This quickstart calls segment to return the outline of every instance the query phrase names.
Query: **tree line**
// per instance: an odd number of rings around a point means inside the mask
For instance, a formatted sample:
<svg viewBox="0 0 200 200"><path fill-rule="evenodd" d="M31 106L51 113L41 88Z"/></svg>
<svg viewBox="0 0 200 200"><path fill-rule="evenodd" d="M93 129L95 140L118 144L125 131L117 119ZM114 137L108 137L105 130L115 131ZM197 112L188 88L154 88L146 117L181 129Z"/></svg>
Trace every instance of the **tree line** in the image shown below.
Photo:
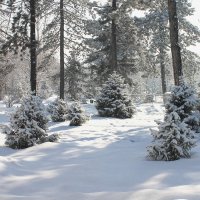
<svg viewBox="0 0 200 200"><path fill-rule="evenodd" d="M5 58L5 55L11 51L19 55L23 58L28 49L29 53L30 67L30 89L33 94L37 95L37 73L40 68L48 67L50 61L53 56L59 57L60 72L58 75L60 82L59 88L60 92L60 98L64 100L66 88L64 87L68 82L68 92L73 94L76 99L76 94L84 85L84 79L87 80L87 86L94 95L95 89L102 85L111 73L115 71L122 75L130 86L134 86L133 75L139 71L146 72L148 75L159 69L160 73L163 93L167 91L166 75L171 58L172 62L174 79L174 84L179 85L180 77L184 76L191 67L187 65L193 65L195 69L198 68L199 58L194 52L189 51L187 47L198 42L200 33L198 29L189 22L186 17L192 15L194 11L190 4L187 0L183 1L168 0L130 1L125 0L121 1L113 0L103 4L96 1L93 2L86 0L77 1L73 0L61 0L57 1L51 0L22 0L18 1L14 0L10 0L6 1L2 0L1 5L0 15L7 25L1 28L1 64ZM0 64L4 75L12 70L13 64L6 65ZM134 16L134 10L141 10L144 14L142 17ZM43 54L41 65L37 65L39 54ZM42 23L41 24L38 31L38 23ZM90 84L92 81L94 86Z"/></svg>

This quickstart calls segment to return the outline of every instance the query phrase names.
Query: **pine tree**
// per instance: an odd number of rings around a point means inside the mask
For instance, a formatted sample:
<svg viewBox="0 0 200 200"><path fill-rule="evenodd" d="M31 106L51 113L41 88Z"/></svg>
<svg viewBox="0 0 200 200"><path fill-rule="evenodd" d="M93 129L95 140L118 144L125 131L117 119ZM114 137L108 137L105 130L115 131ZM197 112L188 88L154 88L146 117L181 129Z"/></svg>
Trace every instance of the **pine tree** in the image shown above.
<svg viewBox="0 0 200 200"><path fill-rule="evenodd" d="M34 95L36 95L36 77L37 59L37 55L36 51L37 47L36 32L36 19L39 14L40 6L40 1L38 0L22 0L18 1L14 0L9 0L5 3L7 3L8 7L13 14L12 20L12 24L11 31L12 29L12 34L8 36L7 40L3 46L2 45L2 50L5 54L6 53L10 50L17 54L17 53L21 52L21 57L23 52L25 52L26 48L29 48L30 54L30 67L31 65L30 72L31 70L30 77L31 75L30 80L31 90ZM30 36L29 34L29 30L28 26L30 26Z"/></svg>
<svg viewBox="0 0 200 200"><path fill-rule="evenodd" d="M180 120L188 125L190 129L197 133L199 132L200 116L199 111L198 113L197 107L199 103L199 100L195 91L192 87L186 84L182 81L181 80L180 87L175 87L173 91L172 90L171 100L170 98L169 103L166 104L167 113L169 113L173 111L177 112L180 117Z"/></svg>
<svg viewBox="0 0 200 200"><path fill-rule="evenodd" d="M115 72L109 77L102 89L100 96L97 98L96 107L100 116L107 117L126 118L131 118L135 112L135 107L134 107L130 98L128 95L127 90L127 86L128 85L124 84L124 79L119 75Z"/></svg>
<svg viewBox="0 0 200 200"><path fill-rule="evenodd" d="M167 25L166 27L167 20L168 22L167 7L166 2L162 1L156 2L152 5L147 13L146 13L144 18L135 18L136 23L141 32L140 31L140 36L142 40L147 41L149 40L149 43L145 42L146 46L143 46L148 49L146 50L145 51L145 56L148 61L148 65L154 65L157 69L157 65L160 65L160 70L162 85L162 90L163 94L167 91L166 80L166 64L168 60L168 47L169 39L168 37L169 33ZM150 67L148 66L148 69L145 69L149 74L149 71L147 71Z"/></svg>
<svg viewBox="0 0 200 200"><path fill-rule="evenodd" d="M46 134L48 118L46 116L44 110L44 106L40 98L36 96L31 95L25 98L24 98L21 105L11 117L10 122L10 127L6 132L6 140L5 144L12 148L17 149L22 149L33 146L33 145L48 141L48 135Z"/></svg>
<svg viewBox="0 0 200 200"><path fill-rule="evenodd" d="M151 146L148 147L148 153L150 158L154 160L163 160L170 161L177 160L183 157L184 158L189 158L190 156L190 151L192 147L193 147L195 143L193 139L193 133L186 123L182 122L177 112L171 112L165 116L165 121L160 124L158 128L159 129L158 131L152 130L152 135L154 139Z"/></svg>
<svg viewBox="0 0 200 200"><path fill-rule="evenodd" d="M190 120L193 115L193 111L198 102L197 98L195 95L194 91L191 87L186 85L182 80L179 86L174 87L170 97L169 102L165 105L166 111L164 122L158 123L158 131L152 130L152 135L154 139L152 143L148 148L149 158L156 160L176 160L183 157L190 157L190 152L191 148L195 145L194 136L195 132L191 129L195 129L194 124L194 120Z"/></svg>
<svg viewBox="0 0 200 200"><path fill-rule="evenodd" d="M83 94L84 94L83 89L84 91L84 78L87 76L84 71L82 64L79 60L78 54L79 53L74 51L71 54L68 58L68 60L66 64L65 73L66 74L65 77L66 91L68 95L72 100L76 100L80 99Z"/></svg>
<svg viewBox="0 0 200 200"><path fill-rule="evenodd" d="M64 1L62 0L60 0L60 99L64 100L64 53L65 55L64 46Z"/></svg>
<svg viewBox="0 0 200 200"><path fill-rule="evenodd" d="M194 89L190 86L183 82L185 81L181 80L180 85L181 86L174 87L173 91L171 92L171 96L168 103L165 105L166 109L166 113L168 114L172 112L176 112L179 115L181 122L185 120L192 115L193 110L195 110L195 108L198 104L199 101Z"/></svg>
<svg viewBox="0 0 200 200"><path fill-rule="evenodd" d="M14 70L14 64L9 60L11 59L6 59L2 56L0 54L0 100L4 99L3 98L3 94L2 96L3 90L5 87L6 78L9 73L12 72L13 68Z"/></svg>
<svg viewBox="0 0 200 200"><path fill-rule="evenodd" d="M84 123L89 120L89 116L86 115L84 110L81 106L79 102L76 102L72 104L69 109L68 117L67 117L70 121L70 126L80 126Z"/></svg>
<svg viewBox="0 0 200 200"><path fill-rule="evenodd" d="M169 24L168 5L166 0L152 0L151 6L146 14L144 18L136 18L135 21L137 26L140 30L140 36L141 40L145 41L146 46L144 46L145 54L146 58L151 57L148 60L148 65L153 64L161 71L161 76L163 93L165 93L167 88L167 83L166 78L169 72L169 64L171 59L168 53L170 45ZM195 71L199 65L199 56L187 48L191 45L195 45L195 43L199 41L200 32L198 28L188 21L187 17L194 14L194 10L188 0L183 1L177 1L177 15L179 22L179 44L181 49L183 66L184 77L192 79L191 78Z"/></svg>
<svg viewBox="0 0 200 200"><path fill-rule="evenodd" d="M66 120L67 115L68 111L68 107L65 101L61 99L57 98L54 102L50 103L48 107L47 106L47 111L51 114L51 118L53 122L62 122Z"/></svg>
<svg viewBox="0 0 200 200"><path fill-rule="evenodd" d="M111 55L110 62L110 66L113 67L113 70L117 71L117 27L116 20L117 20L115 16L113 14L111 21L111 44L110 57ZM112 0L112 11L114 14L117 10L117 0Z"/></svg>
<svg viewBox="0 0 200 200"><path fill-rule="evenodd" d="M176 0L168 0L168 9L169 19L170 37L171 49L173 66L174 78L175 85L179 85L180 83L180 79L183 75L182 65L181 48L179 44L179 24L178 20L177 11Z"/></svg>
<svg viewBox="0 0 200 200"><path fill-rule="evenodd" d="M52 6L48 6L47 13L51 13L43 32L43 39L44 44L41 50L47 52L47 56L44 59L44 63L48 63L48 60L51 56L56 54L58 49L60 54L60 75L59 73L60 81L60 99L64 99L65 86L64 81L65 77L68 76L68 72L63 68L66 64L66 57L70 51L79 48L81 48L82 44L83 36L81 33L83 33L83 25L87 0L83 0L79 1L73 0L69 1L59 0L59 5L58 2L51 1L50 4ZM49 0L44 0L45 4L49 4Z"/></svg>
<svg viewBox="0 0 200 200"><path fill-rule="evenodd" d="M91 75L96 84L99 86L106 81L109 75L116 71L124 77L126 81L131 85L133 80L130 78L130 74L135 73L137 69L136 68L136 62L139 62L140 58L139 54L141 51L140 46L140 42L137 38L137 28L134 23L133 19L125 9L122 10L120 2L117 1L117 10L113 9L111 5L107 3L101 6L97 4L92 4L92 9L95 14L96 18L88 19L85 27L87 34L91 36L91 37L85 39L84 41L90 51L87 56L85 63L89 64L89 68L91 71ZM114 53L112 52L112 48L115 48ZM113 27L113 34L112 31L112 25ZM111 63L114 63L113 67Z"/></svg>

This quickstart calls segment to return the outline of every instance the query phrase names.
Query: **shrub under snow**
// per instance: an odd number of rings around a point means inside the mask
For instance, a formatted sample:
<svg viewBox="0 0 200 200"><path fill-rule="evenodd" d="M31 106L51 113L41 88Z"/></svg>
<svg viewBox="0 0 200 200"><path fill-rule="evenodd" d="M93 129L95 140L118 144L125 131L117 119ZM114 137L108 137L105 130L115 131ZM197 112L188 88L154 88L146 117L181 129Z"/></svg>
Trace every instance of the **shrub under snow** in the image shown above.
<svg viewBox="0 0 200 200"><path fill-rule="evenodd" d="M88 119L89 121L89 116L86 115L83 108L81 106L79 102L76 102L72 104L69 109L68 113L68 117L67 117L70 121L70 126L79 126L86 122Z"/></svg>
<svg viewBox="0 0 200 200"><path fill-rule="evenodd" d="M148 147L149 158L156 160L176 160L186 156L186 158L190 157L190 152L191 148L195 145L194 138L194 134L192 122L194 122L193 110L197 103L197 99L195 95L194 90L182 82L180 86L176 86L172 92L168 103L166 105L166 112L164 122L159 123L158 130L151 130L153 138L153 143Z"/></svg>
<svg viewBox="0 0 200 200"><path fill-rule="evenodd" d="M66 116L68 112L67 104L66 104L64 100L57 98L54 102L50 103L48 107L47 106L47 110L51 115L51 117L52 121L57 122L62 122L66 120Z"/></svg>
<svg viewBox="0 0 200 200"><path fill-rule="evenodd" d="M50 141L49 138L46 133L48 119L45 114L44 109L44 107L40 98L39 97L31 95L25 98L24 98L21 105L11 117L10 121L10 125L9 129L5 130L6 135L6 139L5 144L12 148L17 149L21 149L29 147L35 145L33 144L37 144L45 142Z"/></svg>
<svg viewBox="0 0 200 200"><path fill-rule="evenodd" d="M175 86L171 94L169 101L166 105L166 112L168 113L175 112L173 111L177 112L181 119L181 121L185 120L186 118L191 116L193 112L193 111L198 104L198 98L196 94L195 93L194 89L190 86L183 82L179 85L181 86Z"/></svg>
<svg viewBox="0 0 200 200"><path fill-rule="evenodd" d="M109 77L102 89L101 93L96 102L96 107L100 116L106 117L127 118L131 118L135 112L135 108L128 94L127 90L127 86L128 85L124 84L124 79L119 75L115 72Z"/></svg>
<svg viewBox="0 0 200 200"><path fill-rule="evenodd" d="M182 122L179 116L176 112L173 112L167 115L166 116L164 122L160 123L158 129L158 131L154 130L151 130L154 141L153 141L151 146L148 147L148 149L149 157L154 160L164 160L168 161L180 159L181 157L185 157L186 158L190 157L190 151L192 147L193 147L195 143L193 139L193 133L186 123Z"/></svg>
<svg viewBox="0 0 200 200"><path fill-rule="evenodd" d="M4 103L5 103L7 108L11 108L15 102L16 100L14 96L15 95L6 95L4 98Z"/></svg>

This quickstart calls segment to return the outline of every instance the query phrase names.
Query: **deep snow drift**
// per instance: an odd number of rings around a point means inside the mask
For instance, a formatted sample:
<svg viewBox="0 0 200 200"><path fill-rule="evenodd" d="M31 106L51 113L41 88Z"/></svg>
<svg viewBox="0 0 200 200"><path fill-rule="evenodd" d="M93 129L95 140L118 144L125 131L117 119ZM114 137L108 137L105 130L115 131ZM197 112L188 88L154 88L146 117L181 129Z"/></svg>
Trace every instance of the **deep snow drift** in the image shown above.
<svg viewBox="0 0 200 200"><path fill-rule="evenodd" d="M54 123L50 121L48 134L56 133L60 134L60 143L46 143L23 150L13 150L4 146L4 135L0 133L0 200L15 200L83 200L148 200L200 200L200 143L193 149L192 158L169 162L163 161L150 161L146 159L146 148L150 143L152 139L149 128L154 128L156 124L154 120L163 119L163 108L161 104L145 104L137 106L137 112L132 119L101 118L97 116L97 112L93 105L84 105L86 110L91 116L91 120L82 126L78 127L70 127L68 122ZM10 110L0 103L0 132L2 127L8 123Z"/></svg>

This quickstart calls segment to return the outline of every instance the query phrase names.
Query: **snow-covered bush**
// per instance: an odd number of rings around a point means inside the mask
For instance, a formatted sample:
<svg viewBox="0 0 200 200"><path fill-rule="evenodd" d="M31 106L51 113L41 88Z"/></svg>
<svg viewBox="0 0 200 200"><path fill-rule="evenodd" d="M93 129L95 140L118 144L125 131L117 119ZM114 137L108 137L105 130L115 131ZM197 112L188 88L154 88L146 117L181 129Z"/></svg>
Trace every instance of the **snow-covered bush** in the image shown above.
<svg viewBox="0 0 200 200"><path fill-rule="evenodd" d="M173 111L177 112L181 119L181 121L183 121L188 124L190 128L196 132L199 130L198 126L200 122L200 117L197 111L197 107L199 103L199 100L195 91L192 87L188 85L183 82L181 82L180 86L176 86L172 92L168 103L166 103L166 108L168 113L172 112Z"/></svg>
<svg viewBox="0 0 200 200"><path fill-rule="evenodd" d="M189 126L194 132L199 134L200 132L200 111L198 110L194 111L193 111L191 115L184 120L185 123L189 125Z"/></svg>
<svg viewBox="0 0 200 200"><path fill-rule="evenodd" d="M192 115L192 113L195 109L195 108L198 104L198 98L193 88L182 81L180 85L181 86L175 86L172 92L171 93L168 103L167 102L165 106L166 108L166 112L169 113L173 112L177 112L181 119L181 121L185 120L188 117Z"/></svg>
<svg viewBox="0 0 200 200"><path fill-rule="evenodd" d="M154 95L152 94L146 94L145 96L144 103L153 103L154 101Z"/></svg>
<svg viewBox="0 0 200 200"><path fill-rule="evenodd" d="M44 143L47 142L57 142L59 139L59 135L55 133L56 134L52 134L41 138L38 142L38 144Z"/></svg>
<svg viewBox="0 0 200 200"><path fill-rule="evenodd" d="M179 159L183 157L187 158L190 157L190 151L192 147L193 147L195 143L193 137L193 133L186 123L182 122L179 116L176 112L171 112L170 114L166 115L164 122L160 123L158 127L158 131L154 130L151 130L152 135L154 139L152 143L147 149L150 158L154 160L163 160L170 161Z"/></svg>
<svg viewBox="0 0 200 200"><path fill-rule="evenodd" d="M194 121L198 118L195 118L193 110L197 103L198 103L198 99L196 98L194 90L189 86L188 87L183 81L180 86L176 86L172 92L168 102L165 106L166 110L164 121L158 124L158 131L151 130L153 138L152 144L148 148L149 157L155 160L176 160L182 157L190 157L190 151L194 144L194 129L197 129L198 122Z"/></svg>
<svg viewBox="0 0 200 200"><path fill-rule="evenodd" d="M15 102L16 100L14 96L15 95L6 95L3 100L6 105L7 108L11 108Z"/></svg>
<svg viewBox="0 0 200 200"><path fill-rule="evenodd" d="M84 110L81 106L79 102L76 102L72 104L69 109L68 113L68 117L67 117L70 121L70 126L79 126L86 122L88 119L89 121L89 116L86 115Z"/></svg>
<svg viewBox="0 0 200 200"><path fill-rule="evenodd" d="M185 123L187 123L191 128L194 132L198 133L198 135L196 133L196 137L197 136L200 136L200 100L198 96L198 102L192 113L189 117L185 119Z"/></svg>
<svg viewBox="0 0 200 200"><path fill-rule="evenodd" d="M127 90L127 86L128 85L124 84L124 79L119 75L115 72L109 77L110 78L106 82L103 87L100 95L97 99L96 103L96 107L100 116L106 117L127 118L131 118L135 112L135 108L128 94Z"/></svg>
<svg viewBox="0 0 200 200"><path fill-rule="evenodd" d="M6 135L6 139L5 144L12 148L17 149L21 149L25 148L41 143L45 140L48 140L48 137L46 133L48 119L45 114L44 109L44 105L43 105L41 100L39 97L31 95L25 98L24 98L22 102L20 107L16 110L16 112L12 114L10 121L10 128L5 131Z"/></svg>
<svg viewBox="0 0 200 200"><path fill-rule="evenodd" d="M66 102L64 100L57 98L56 100L48 105L47 110L51 115L51 117L52 121L57 122L62 122L66 120L66 116L68 112L68 108Z"/></svg>

